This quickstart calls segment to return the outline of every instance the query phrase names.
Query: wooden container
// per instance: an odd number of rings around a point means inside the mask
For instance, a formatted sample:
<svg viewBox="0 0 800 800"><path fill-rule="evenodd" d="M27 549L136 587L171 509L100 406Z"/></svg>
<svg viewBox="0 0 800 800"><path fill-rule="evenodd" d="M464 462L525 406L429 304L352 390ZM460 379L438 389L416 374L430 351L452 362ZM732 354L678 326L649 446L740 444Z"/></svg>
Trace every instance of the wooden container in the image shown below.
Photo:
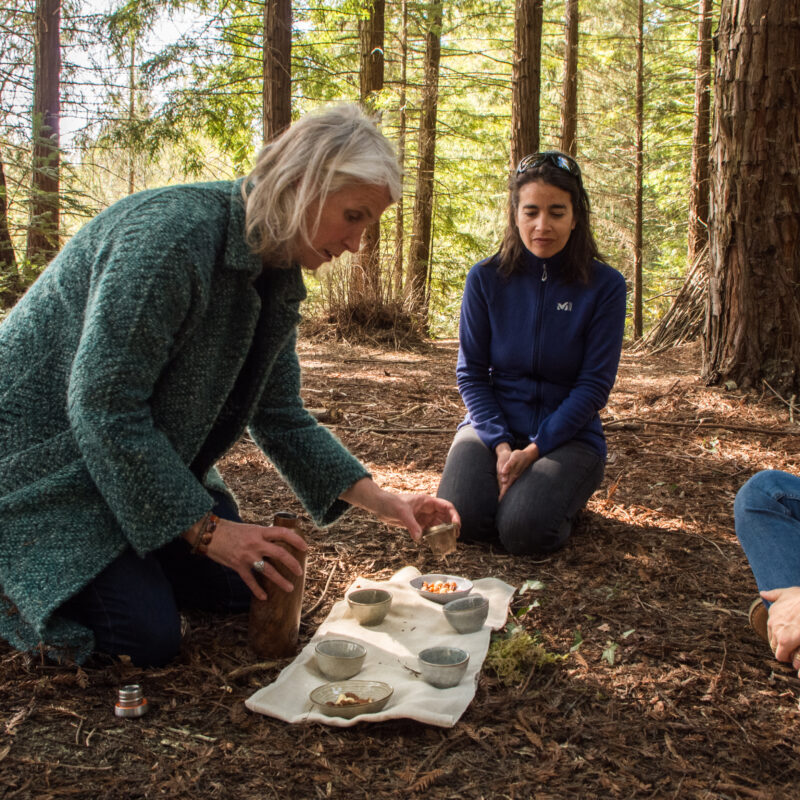
<svg viewBox="0 0 800 800"><path fill-rule="evenodd" d="M293 584L294 588L288 593L273 583L262 574L256 574L256 579L267 594L266 601L251 598L248 635L250 646L259 658L279 658L292 657L296 655L304 590L306 553L282 542L278 543L292 554L303 568L303 575L297 576L293 573L281 562L273 560L272 565L279 573ZM299 517L287 512L279 512L274 515L273 525L293 529L302 536Z"/></svg>

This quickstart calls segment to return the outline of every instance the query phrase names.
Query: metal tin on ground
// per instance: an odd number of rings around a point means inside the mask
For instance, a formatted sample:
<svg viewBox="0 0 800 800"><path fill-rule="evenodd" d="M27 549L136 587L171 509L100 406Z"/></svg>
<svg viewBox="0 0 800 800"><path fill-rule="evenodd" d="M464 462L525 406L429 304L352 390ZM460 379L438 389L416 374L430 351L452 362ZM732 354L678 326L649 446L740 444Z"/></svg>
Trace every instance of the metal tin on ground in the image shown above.
<svg viewBox="0 0 800 800"><path fill-rule="evenodd" d="M115 705L115 715L121 717L140 717L146 713L148 709L148 701L143 695L141 687L137 684L129 684L119 689L118 694L118 699Z"/></svg>

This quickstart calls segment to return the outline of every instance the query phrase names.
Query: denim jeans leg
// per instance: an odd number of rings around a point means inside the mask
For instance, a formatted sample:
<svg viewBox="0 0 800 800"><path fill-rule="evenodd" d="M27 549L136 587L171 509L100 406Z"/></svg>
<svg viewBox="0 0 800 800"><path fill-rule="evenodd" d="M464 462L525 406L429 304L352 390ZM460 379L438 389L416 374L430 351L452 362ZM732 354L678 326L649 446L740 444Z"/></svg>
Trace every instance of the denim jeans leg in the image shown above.
<svg viewBox="0 0 800 800"><path fill-rule="evenodd" d="M500 503L496 523L501 542L511 554L536 554L552 552L563 547L570 535L575 517L603 480L605 462L598 452L588 445L581 442L571 441L538 459L514 482Z"/></svg>
<svg viewBox="0 0 800 800"><path fill-rule="evenodd" d="M452 502L461 517L461 538L465 540L484 541L496 538L497 534L494 523L498 505L498 486L496 472L496 458L493 452L485 446L471 426L467 424L457 432L448 454L438 490L437 496Z"/></svg>
<svg viewBox="0 0 800 800"><path fill-rule="evenodd" d="M96 652L114 656L127 655L137 667L162 666L177 655L180 645L180 609L190 607L229 612L244 611L249 605L250 591L235 572L204 557L191 555L189 545L181 537L142 558L129 547L73 597L61 606L57 613L78 622L94 632ZM240 519L236 510L224 495L212 492L216 502L213 510L221 517Z"/></svg>
<svg viewBox="0 0 800 800"><path fill-rule="evenodd" d="M181 610L198 610L223 613L241 613L248 610L252 593L238 574L233 570L206 557L191 554L191 547L185 539L179 537L153 553L171 584L177 607ZM216 501L213 510L220 518L238 522L242 521L237 509L225 494L213 490L209 492Z"/></svg>
<svg viewBox="0 0 800 800"><path fill-rule="evenodd" d="M800 478L785 472L774 470L765 470L756 474L747 481L738 492L734 504L734 512L736 533L743 548L760 591L791 586L800 586Z"/></svg>
<svg viewBox="0 0 800 800"><path fill-rule="evenodd" d="M135 665L141 667L155 667L164 665L178 654L180 643L180 619L171 586L156 558L151 554L141 557L128 547L85 587L62 606L57 613L92 630L95 640L94 651L113 656L128 656Z"/></svg>

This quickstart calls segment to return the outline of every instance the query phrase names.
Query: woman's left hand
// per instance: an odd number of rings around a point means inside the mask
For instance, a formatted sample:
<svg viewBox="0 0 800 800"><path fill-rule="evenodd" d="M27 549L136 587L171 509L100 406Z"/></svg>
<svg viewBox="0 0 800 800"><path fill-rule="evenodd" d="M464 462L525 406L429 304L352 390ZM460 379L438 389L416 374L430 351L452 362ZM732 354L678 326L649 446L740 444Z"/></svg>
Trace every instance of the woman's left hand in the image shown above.
<svg viewBox="0 0 800 800"><path fill-rule="evenodd" d="M525 449L514 450L500 463L499 458L497 471L499 488L499 496L500 501L519 476L532 464L539 458L538 446L534 443L530 443Z"/></svg>
<svg viewBox="0 0 800 800"><path fill-rule="evenodd" d="M423 528L442 523L451 522L460 525L460 518L454 506L449 501L424 494L393 494L382 489L369 478L362 478L340 496L346 502L369 511L382 521L388 524L403 526L408 530L413 540L418 541L421 537Z"/></svg>

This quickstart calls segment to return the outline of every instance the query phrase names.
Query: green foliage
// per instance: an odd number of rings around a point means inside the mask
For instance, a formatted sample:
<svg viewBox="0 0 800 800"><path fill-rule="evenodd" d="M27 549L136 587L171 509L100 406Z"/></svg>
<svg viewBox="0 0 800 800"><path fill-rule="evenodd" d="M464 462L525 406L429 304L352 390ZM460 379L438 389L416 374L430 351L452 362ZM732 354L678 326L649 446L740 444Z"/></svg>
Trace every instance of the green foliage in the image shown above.
<svg viewBox="0 0 800 800"><path fill-rule="evenodd" d="M128 191L131 175L136 189L156 183L239 174L248 171L262 141L262 83L263 3L252 0L123 0L106 17L86 16L81 1L67 8L64 37L69 47L104 47L92 75L105 76L103 85L94 89L98 108L65 157L76 165L63 189L73 207L65 219L69 233L87 210L102 207ZM430 330L437 336L455 336L464 278L471 265L496 251L504 231L509 157L514 5L510 0L468 0L445 4L437 125L433 236L430 269ZM682 281L685 265L696 30L696 2L649 0L646 4L644 232L645 325L657 321ZM601 0L580 6L578 155L593 205L595 232L609 262L631 277L635 140L634 116L636 4L630 0ZM359 99L359 19L366 16L367 0L293 2L292 99L294 117L325 103ZM411 231L428 3L408 0L408 57L404 87L400 60L401 0L386 0L385 87L374 100L384 132L396 141L400 133L401 97L405 91L405 211L402 241L395 242L392 213L384 217L384 286L394 303L394 250L407 254ZM541 148L558 147L564 58L564 0L545 0L541 73ZM15 237L23 231L27 149L25 116L7 115L0 131L0 151L9 167L9 195ZM164 17L183 11L199 21L176 42L155 46L150 35ZM30 81L30 64L23 51L29 32L5 42L23 84ZM88 102L68 57L64 67L69 77L65 111ZM6 19L6 29L29 27L32 1L24 0L21 16ZM12 141L20 155L8 153Z"/></svg>
<svg viewBox="0 0 800 800"><path fill-rule="evenodd" d="M508 633L493 636L484 664L486 668L493 671L504 686L521 685L530 673L564 661L567 656L548 652L543 645L538 634L532 635L520 627L515 627Z"/></svg>

